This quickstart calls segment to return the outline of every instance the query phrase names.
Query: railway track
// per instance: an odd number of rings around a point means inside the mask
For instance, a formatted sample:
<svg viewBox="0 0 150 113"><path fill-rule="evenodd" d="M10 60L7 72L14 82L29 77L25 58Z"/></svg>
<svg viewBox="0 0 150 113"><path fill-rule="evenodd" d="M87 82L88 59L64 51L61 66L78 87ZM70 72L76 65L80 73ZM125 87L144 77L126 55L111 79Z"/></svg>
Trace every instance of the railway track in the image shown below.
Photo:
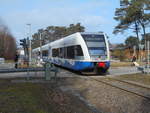
<svg viewBox="0 0 150 113"><path fill-rule="evenodd" d="M116 88L129 93L142 97L146 99L150 100L150 87L147 87L143 85L127 81L118 79L117 78L107 77L107 79L104 75L104 77L100 77L100 78L96 76L92 76L93 75L91 73L89 77L86 73L85 76L82 76L74 72L70 72L75 74L72 74L78 77L90 79L95 81L99 83L102 83L109 86Z"/></svg>
<svg viewBox="0 0 150 113"><path fill-rule="evenodd" d="M143 85L135 83L129 81L121 80L116 78L112 78L110 79L114 80L125 83L139 87L144 88L150 90L150 87L147 87Z"/></svg>
<svg viewBox="0 0 150 113"><path fill-rule="evenodd" d="M138 84L133 83L118 79L114 78L107 78L104 80L105 79L101 80L103 79L97 79L93 77L88 77L88 78L98 82L101 83L105 84L118 89L125 91L130 93L144 98L150 100L150 88L148 87L143 86Z"/></svg>

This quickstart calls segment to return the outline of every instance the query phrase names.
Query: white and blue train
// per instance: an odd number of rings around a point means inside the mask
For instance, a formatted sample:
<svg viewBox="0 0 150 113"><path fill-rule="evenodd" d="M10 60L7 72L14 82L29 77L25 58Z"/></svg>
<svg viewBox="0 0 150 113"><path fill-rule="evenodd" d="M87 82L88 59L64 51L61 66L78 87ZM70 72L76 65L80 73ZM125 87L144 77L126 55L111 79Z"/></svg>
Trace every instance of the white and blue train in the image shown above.
<svg viewBox="0 0 150 113"><path fill-rule="evenodd" d="M83 71L94 71L97 73L106 73L110 66L110 61L109 46L108 42L107 37L104 33L82 33L78 32L71 35L60 39L53 42L49 43L41 47L32 50L33 54L35 54L39 52L41 48L43 57L48 59L51 63L73 70L82 72Z"/></svg>

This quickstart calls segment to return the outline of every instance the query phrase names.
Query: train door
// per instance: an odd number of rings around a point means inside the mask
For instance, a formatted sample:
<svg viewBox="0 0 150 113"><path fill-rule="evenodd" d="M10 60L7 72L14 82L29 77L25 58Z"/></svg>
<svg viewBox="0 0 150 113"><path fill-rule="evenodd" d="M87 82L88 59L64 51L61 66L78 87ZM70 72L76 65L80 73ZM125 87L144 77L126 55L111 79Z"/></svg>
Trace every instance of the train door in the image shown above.
<svg viewBox="0 0 150 113"><path fill-rule="evenodd" d="M48 58L51 59L52 55L52 50L51 46L49 46L48 53Z"/></svg>

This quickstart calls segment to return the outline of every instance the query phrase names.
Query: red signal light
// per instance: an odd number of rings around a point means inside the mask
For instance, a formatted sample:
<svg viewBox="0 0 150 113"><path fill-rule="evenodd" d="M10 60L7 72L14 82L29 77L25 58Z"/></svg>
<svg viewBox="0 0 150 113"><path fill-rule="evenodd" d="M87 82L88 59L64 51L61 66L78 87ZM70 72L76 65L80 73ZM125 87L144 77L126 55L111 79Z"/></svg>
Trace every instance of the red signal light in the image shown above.
<svg viewBox="0 0 150 113"><path fill-rule="evenodd" d="M105 65L105 62L99 62L98 65L98 67L103 67L104 69Z"/></svg>

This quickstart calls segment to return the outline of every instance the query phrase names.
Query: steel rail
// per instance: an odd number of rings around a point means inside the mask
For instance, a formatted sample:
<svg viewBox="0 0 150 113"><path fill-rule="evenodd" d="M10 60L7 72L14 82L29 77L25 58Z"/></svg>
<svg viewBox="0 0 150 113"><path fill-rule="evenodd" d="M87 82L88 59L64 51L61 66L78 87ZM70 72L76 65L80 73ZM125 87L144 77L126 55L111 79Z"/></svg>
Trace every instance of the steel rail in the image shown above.
<svg viewBox="0 0 150 113"><path fill-rule="evenodd" d="M95 79L91 77L86 77L89 78L95 81L100 82L104 84L108 85L115 88L128 92L136 95L147 99L150 100L150 97L145 95L143 95L139 93L133 91L123 88L120 87L107 82L103 80L101 80Z"/></svg>
<svg viewBox="0 0 150 113"><path fill-rule="evenodd" d="M114 78L108 78L114 80L128 84L139 87L144 88L150 90L150 87L148 87L134 83L123 80L118 79Z"/></svg>
<svg viewBox="0 0 150 113"><path fill-rule="evenodd" d="M99 79L95 79L96 78L90 77L90 76L84 76L84 78L90 79L99 82L99 83L102 83L121 90L123 90L123 91L131 93L131 94L134 94L136 95L147 99L150 100L150 96L143 95L137 92L134 92L135 91L129 90L130 89L123 88L116 85L114 85L108 82L106 82L106 80L99 80ZM143 86L143 88L147 88L149 90L149 88ZM81 76L78 76L78 74L76 76L81 77ZM136 86L139 86L137 83ZM72 73L75 73L75 72L72 72ZM130 83L130 86L132 83ZM141 85L140 87L142 87ZM118 79L117 79L119 81ZM134 83L133 83L135 85ZM83 77L83 76L82 76ZM110 78L111 79L111 78ZM121 80L120 80L121 81ZM125 82L126 82L126 81Z"/></svg>

